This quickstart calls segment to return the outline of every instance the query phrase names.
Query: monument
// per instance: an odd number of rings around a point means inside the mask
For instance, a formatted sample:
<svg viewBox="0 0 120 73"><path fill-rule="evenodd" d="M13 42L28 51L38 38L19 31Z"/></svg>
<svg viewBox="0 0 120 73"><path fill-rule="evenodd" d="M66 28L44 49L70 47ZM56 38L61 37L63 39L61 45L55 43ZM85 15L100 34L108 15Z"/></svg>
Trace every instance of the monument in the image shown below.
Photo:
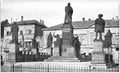
<svg viewBox="0 0 120 73"><path fill-rule="evenodd" d="M62 62L80 62L80 60L78 60L75 56L75 48L71 45L73 45L73 33L72 18L73 10L71 6L70 7L70 3L68 3L68 4L65 8L65 16L64 23L62 29L62 43L60 49L61 47L61 51L57 50L60 52L61 56L54 56L48 59L47 62L49 60L50 61L51 60L55 61L59 62L57 61Z"/></svg>
<svg viewBox="0 0 120 73"><path fill-rule="evenodd" d="M110 30L108 30L108 31L104 37L105 37L104 44L104 49L106 50L105 61L106 59L106 64L110 66L111 64L111 67L113 63L114 64L112 56L112 45L111 47L112 43L112 34Z"/></svg>
<svg viewBox="0 0 120 73"><path fill-rule="evenodd" d="M68 4L65 8L65 16L64 23L62 29L62 40L63 38L62 45L62 55L65 56L69 56L69 57L73 54L74 54L74 48L72 48L73 35L73 31L72 20L73 9L72 8L70 5L70 3L68 3ZM74 56L76 55L72 55ZM71 52L71 53L70 54L70 52Z"/></svg>
<svg viewBox="0 0 120 73"><path fill-rule="evenodd" d="M17 62L17 57L18 59L17 54L19 50L18 45L18 34L19 28L16 22L14 22L11 28L12 36L12 41L10 43L10 47L8 48L10 48L8 56L12 57L11 58L12 63L13 62Z"/></svg>
<svg viewBox="0 0 120 73"><path fill-rule="evenodd" d="M103 40L102 40L102 32L104 32L105 22L102 18L104 16L101 14L98 15L98 18L95 20L95 32L96 32L96 37L93 42L94 49L92 53L92 62L91 62L93 66L95 66L95 67L101 67L102 66L102 67L106 67L106 65L105 65L105 52L103 51ZM98 36L98 33L99 33L99 36ZM99 38L98 37L99 37Z"/></svg>

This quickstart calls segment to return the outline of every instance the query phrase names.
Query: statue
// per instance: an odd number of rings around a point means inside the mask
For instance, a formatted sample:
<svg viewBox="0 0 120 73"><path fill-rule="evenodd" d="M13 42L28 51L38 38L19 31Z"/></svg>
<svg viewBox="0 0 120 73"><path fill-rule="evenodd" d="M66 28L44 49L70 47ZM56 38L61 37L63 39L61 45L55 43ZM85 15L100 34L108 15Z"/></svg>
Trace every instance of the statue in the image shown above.
<svg viewBox="0 0 120 73"><path fill-rule="evenodd" d="M65 18L64 23L71 23L72 22L72 18L73 10L71 6L70 7L70 3L67 4L69 5L65 7Z"/></svg>
<svg viewBox="0 0 120 73"><path fill-rule="evenodd" d="M112 34L110 30L109 29L105 36L104 47L105 48L107 49L106 54L105 60L106 58L105 62L106 60L106 63L111 63L112 64L113 63L112 52L112 45L111 47L112 43Z"/></svg>
<svg viewBox="0 0 120 73"><path fill-rule="evenodd" d="M108 30L107 34L105 36L104 47L107 48L111 47L112 43L112 34L110 30Z"/></svg>
<svg viewBox="0 0 120 73"><path fill-rule="evenodd" d="M99 33L100 34L99 39L100 40L102 40L102 32L104 32L105 25L105 21L102 19L103 15L101 14L99 14L97 19L95 21L95 28L96 36L95 40L97 40L98 34Z"/></svg>
<svg viewBox="0 0 120 73"><path fill-rule="evenodd" d="M79 60L80 58L80 48L81 44L77 36L74 40L74 45L73 45L75 49L75 55Z"/></svg>
<svg viewBox="0 0 120 73"><path fill-rule="evenodd" d="M47 47L52 47L53 39L52 34L50 32L47 39Z"/></svg>
<svg viewBox="0 0 120 73"><path fill-rule="evenodd" d="M55 47L59 47L60 42L60 38L59 34L53 36L57 39L56 40L55 43L54 41Z"/></svg>
<svg viewBox="0 0 120 73"><path fill-rule="evenodd" d="M12 41L10 41L15 43L18 42L18 34L19 28L16 22L14 22L11 28L12 36Z"/></svg>

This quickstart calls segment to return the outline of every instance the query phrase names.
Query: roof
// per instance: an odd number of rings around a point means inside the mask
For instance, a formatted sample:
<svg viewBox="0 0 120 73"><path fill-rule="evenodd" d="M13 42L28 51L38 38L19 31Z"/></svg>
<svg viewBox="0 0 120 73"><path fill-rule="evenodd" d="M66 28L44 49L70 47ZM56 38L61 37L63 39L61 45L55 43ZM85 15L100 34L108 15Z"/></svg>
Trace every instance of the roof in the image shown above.
<svg viewBox="0 0 120 73"><path fill-rule="evenodd" d="M91 21L73 21L72 24L74 29L83 29L94 28L92 27L94 24L94 20L89 20ZM105 26L106 28L113 27L119 27L119 21L117 20L105 20ZM47 28L46 28L41 29L45 31L54 30L61 30L63 25L63 24L64 23L60 24Z"/></svg>
<svg viewBox="0 0 120 73"><path fill-rule="evenodd" d="M33 24L38 25L42 27L47 27L43 24L41 24L36 20L26 20L22 21L18 21L17 24L20 25L29 25ZM5 26L11 26L13 23L9 24Z"/></svg>

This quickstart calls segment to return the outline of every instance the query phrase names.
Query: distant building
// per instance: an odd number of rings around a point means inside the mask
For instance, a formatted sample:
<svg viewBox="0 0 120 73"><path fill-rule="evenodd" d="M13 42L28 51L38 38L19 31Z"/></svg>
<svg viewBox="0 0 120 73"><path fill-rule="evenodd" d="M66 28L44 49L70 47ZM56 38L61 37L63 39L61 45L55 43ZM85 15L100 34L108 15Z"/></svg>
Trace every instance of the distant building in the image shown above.
<svg viewBox="0 0 120 73"><path fill-rule="evenodd" d="M22 32L24 36L24 48L26 49L27 48L30 46L32 46L32 40L34 37L38 39L36 40L39 41L39 47L41 47L42 43L41 44L43 37L43 33L42 28L46 28L46 27L43 22L44 21L40 22L42 21L39 22L35 20L25 20L21 19L21 21L17 22L17 24L19 28L18 37L19 47L22 48L23 46L21 45L22 43L22 34L21 34ZM9 43L12 39L11 27L13 23L9 24L4 27L4 41L6 45L3 46L6 47L7 47L7 43Z"/></svg>
<svg viewBox="0 0 120 73"><path fill-rule="evenodd" d="M88 20L84 20L82 21L73 21L72 24L74 28L73 33L74 33L74 37L78 36L81 43L81 47L84 48L93 48L93 41L95 37L94 26L95 28L94 24L94 20L90 20L86 21ZM103 34L103 40L104 38L105 33L106 34L109 29L110 29L113 35L112 40L113 47L114 46L119 45L119 21L117 20L105 20L105 32ZM47 37L50 32L53 34L56 34L54 35L59 34L61 38L62 36L62 29L63 23L61 24L47 28L42 29L44 34L43 35L44 39L44 43L43 47L46 47L47 43ZM56 40L53 36L53 41L55 41ZM54 42L53 45L54 47Z"/></svg>

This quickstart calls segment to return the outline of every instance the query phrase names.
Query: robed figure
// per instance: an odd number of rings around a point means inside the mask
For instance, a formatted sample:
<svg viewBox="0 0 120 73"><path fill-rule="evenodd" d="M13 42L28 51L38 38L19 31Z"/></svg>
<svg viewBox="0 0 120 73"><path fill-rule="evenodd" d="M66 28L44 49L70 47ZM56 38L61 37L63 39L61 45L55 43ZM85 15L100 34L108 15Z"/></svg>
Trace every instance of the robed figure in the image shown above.
<svg viewBox="0 0 120 73"><path fill-rule="evenodd" d="M59 34L53 36L57 39L56 40L54 43L55 47L59 47L60 42L60 38Z"/></svg>
<svg viewBox="0 0 120 73"><path fill-rule="evenodd" d="M47 47L52 47L53 39L52 34L50 32L47 39Z"/></svg>
<svg viewBox="0 0 120 73"><path fill-rule="evenodd" d="M77 36L74 40L74 44L73 45L75 49L75 55L79 60L80 56L80 48L81 44Z"/></svg>
<svg viewBox="0 0 120 73"><path fill-rule="evenodd" d="M112 65L113 61L112 48L111 44L112 46L112 34L110 30L109 29L105 36L104 47L105 49L106 47L106 52L105 59L106 63L109 63L107 64L111 63Z"/></svg>
<svg viewBox="0 0 120 73"><path fill-rule="evenodd" d="M96 40L98 36L98 32L100 36L99 35L99 40L102 40L102 33L104 32L105 26L105 22L103 18L102 20L103 15L101 14L99 14L97 19L95 21L95 26L96 38L95 38Z"/></svg>
<svg viewBox="0 0 120 73"><path fill-rule="evenodd" d="M70 6L70 3L67 4L69 5L65 7L65 18L64 23L71 23L72 21L73 8Z"/></svg>
<svg viewBox="0 0 120 73"><path fill-rule="evenodd" d="M19 28L16 22L14 22L11 28L12 36L12 41L10 41L14 43L18 42L18 34Z"/></svg>
<svg viewBox="0 0 120 73"><path fill-rule="evenodd" d="M107 48L111 47L112 43L112 34L110 30L109 29L105 36L104 47Z"/></svg>

